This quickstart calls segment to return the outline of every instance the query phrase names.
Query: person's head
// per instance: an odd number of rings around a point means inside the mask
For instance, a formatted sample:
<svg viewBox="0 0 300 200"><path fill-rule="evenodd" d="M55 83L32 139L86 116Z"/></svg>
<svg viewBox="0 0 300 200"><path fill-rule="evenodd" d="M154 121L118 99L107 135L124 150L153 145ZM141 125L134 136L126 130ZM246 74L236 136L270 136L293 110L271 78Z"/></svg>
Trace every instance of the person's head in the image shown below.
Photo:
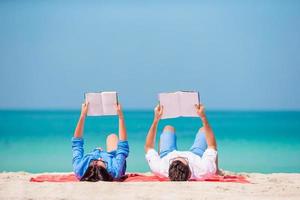
<svg viewBox="0 0 300 200"><path fill-rule="evenodd" d="M169 171L168 175L170 180L173 181L186 181L190 178L191 174L191 173L188 162L186 159L179 157L175 159L174 159L169 166Z"/></svg>
<svg viewBox="0 0 300 200"><path fill-rule="evenodd" d="M88 181L92 182L103 181L113 181L113 177L110 175L106 169L106 167L105 163L101 160L93 160L90 165L87 169L83 176L80 180L81 181Z"/></svg>

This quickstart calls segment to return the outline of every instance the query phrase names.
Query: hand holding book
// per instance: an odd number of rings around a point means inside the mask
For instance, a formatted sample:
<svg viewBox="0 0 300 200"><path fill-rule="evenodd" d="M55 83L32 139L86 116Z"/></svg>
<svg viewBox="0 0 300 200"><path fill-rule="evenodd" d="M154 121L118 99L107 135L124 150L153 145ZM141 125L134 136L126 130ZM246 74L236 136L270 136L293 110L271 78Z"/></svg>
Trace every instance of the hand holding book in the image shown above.
<svg viewBox="0 0 300 200"><path fill-rule="evenodd" d="M163 106L162 106L158 104L155 108L154 110L155 114L154 118L156 118L153 120L159 121L161 118L163 114Z"/></svg>
<svg viewBox="0 0 300 200"><path fill-rule="evenodd" d="M197 114L198 114L201 119L204 119L206 117L205 113L205 109L204 105L200 104L196 104L195 106Z"/></svg>
<svg viewBox="0 0 300 200"><path fill-rule="evenodd" d="M202 122L203 126L204 129L209 128L209 124L205 113L205 109L204 105L200 104L196 104L198 105L195 105L196 111L200 118Z"/></svg>
<svg viewBox="0 0 300 200"><path fill-rule="evenodd" d="M119 117L119 119L124 119L124 117L121 104L117 103L119 104L115 104L115 108L117 112L117 114Z"/></svg>
<svg viewBox="0 0 300 200"><path fill-rule="evenodd" d="M86 102L82 104L81 111L81 117L86 117L87 116L88 108L89 103L87 102Z"/></svg>

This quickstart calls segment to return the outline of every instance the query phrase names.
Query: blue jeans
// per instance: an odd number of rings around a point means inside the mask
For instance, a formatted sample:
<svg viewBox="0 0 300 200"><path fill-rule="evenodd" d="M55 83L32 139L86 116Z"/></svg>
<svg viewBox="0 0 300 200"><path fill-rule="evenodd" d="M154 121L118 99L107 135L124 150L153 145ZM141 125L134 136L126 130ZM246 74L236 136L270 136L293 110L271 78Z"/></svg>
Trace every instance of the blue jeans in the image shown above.
<svg viewBox="0 0 300 200"><path fill-rule="evenodd" d="M177 150L177 145L176 141L177 141L176 135L174 132L167 130L169 131L163 131L160 136L160 153L159 153L161 158L165 156L169 153L175 150ZM207 148L207 144L206 140L205 135L202 131L198 131L198 133L197 133L193 144L189 151L190 151L199 156L202 157L203 154Z"/></svg>

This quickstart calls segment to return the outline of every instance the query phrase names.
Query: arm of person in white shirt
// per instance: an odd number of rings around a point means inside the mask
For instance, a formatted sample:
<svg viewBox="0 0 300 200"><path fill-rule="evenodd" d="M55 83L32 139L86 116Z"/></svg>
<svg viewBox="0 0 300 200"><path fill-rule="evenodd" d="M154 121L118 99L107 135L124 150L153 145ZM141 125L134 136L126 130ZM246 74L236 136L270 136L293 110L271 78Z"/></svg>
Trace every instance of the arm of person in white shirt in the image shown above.
<svg viewBox="0 0 300 200"><path fill-rule="evenodd" d="M158 104L155 108L154 113L155 111L154 119L152 124L149 130L146 138L145 147L145 152L147 153L149 149L154 149L155 142L157 130L157 127L160 119L163 113L163 107L159 105Z"/></svg>
<svg viewBox="0 0 300 200"><path fill-rule="evenodd" d="M156 150L154 149L157 130L157 128L158 124L163 112L163 107L159 105L158 104L155 108L154 113L155 113L153 122L148 132L146 139L145 146L146 158L152 173L161 177L164 175L162 174L161 173L160 167L161 165L161 160Z"/></svg>
<svg viewBox="0 0 300 200"><path fill-rule="evenodd" d="M215 136L211 127L206 116L205 111L205 107L201 104L197 105L195 105L197 112L197 113L201 119L202 122L205 135L205 136L207 143L209 149L215 149L213 150L217 151L217 144ZM217 173L221 175L222 175L222 173L219 169L218 162L218 156L216 156L216 165Z"/></svg>
<svg viewBox="0 0 300 200"><path fill-rule="evenodd" d="M201 119L203 126L204 131L206 140L207 142L208 148L210 148L216 150L217 150L217 144L215 136L211 127L209 124L208 120L205 113L205 109L203 105L201 104L197 105L195 105L197 113Z"/></svg>
<svg viewBox="0 0 300 200"><path fill-rule="evenodd" d="M168 174L164 174L161 169L162 169L162 160L161 160L159 155L157 151L153 149L149 149L145 156L152 173L160 177L166 177L167 175Z"/></svg>

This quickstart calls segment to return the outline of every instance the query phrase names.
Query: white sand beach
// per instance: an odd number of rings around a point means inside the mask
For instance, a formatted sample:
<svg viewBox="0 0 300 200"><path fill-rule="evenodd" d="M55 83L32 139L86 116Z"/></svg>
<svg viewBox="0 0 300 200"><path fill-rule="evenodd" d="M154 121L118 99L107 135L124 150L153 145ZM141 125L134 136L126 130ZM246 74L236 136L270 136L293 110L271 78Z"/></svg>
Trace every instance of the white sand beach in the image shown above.
<svg viewBox="0 0 300 200"><path fill-rule="evenodd" d="M209 182L130 182L126 183L110 182L100 182L94 183L84 182L62 183L58 183L42 182L44 183L29 182L29 178L40 175L23 172L4 172L0 174L0 199L63 199L232 199L279 199L300 200L300 174L286 173L263 174L255 173L239 173L248 177L252 184Z"/></svg>

